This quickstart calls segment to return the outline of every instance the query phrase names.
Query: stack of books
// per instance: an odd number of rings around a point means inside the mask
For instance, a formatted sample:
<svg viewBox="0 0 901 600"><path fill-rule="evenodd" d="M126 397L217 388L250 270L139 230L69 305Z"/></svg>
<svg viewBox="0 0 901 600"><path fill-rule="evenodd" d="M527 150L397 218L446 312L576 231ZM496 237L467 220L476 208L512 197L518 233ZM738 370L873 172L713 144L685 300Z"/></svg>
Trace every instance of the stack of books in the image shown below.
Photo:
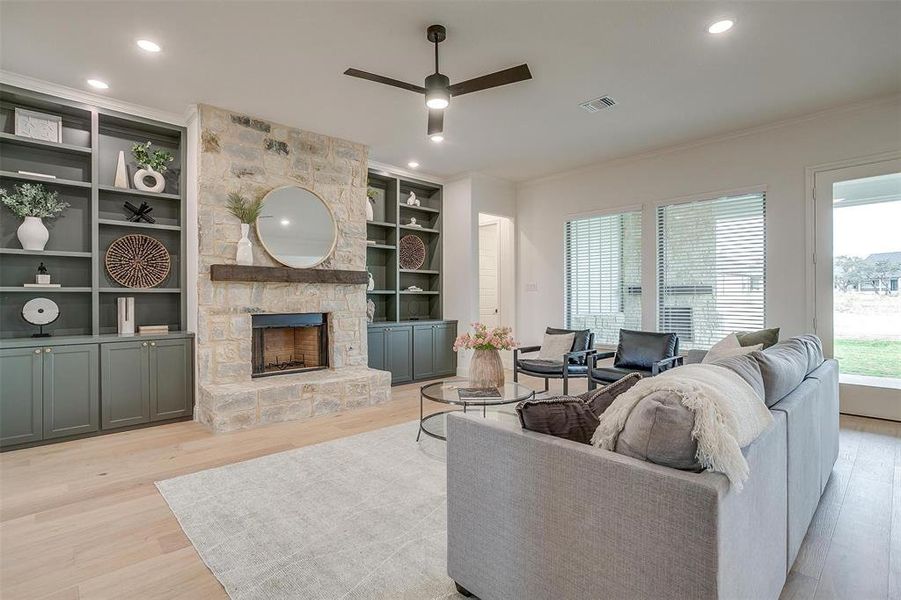
<svg viewBox="0 0 901 600"><path fill-rule="evenodd" d="M139 326L138 330L140 335L152 335L165 334L169 331L168 325L152 325L148 326Z"/></svg>

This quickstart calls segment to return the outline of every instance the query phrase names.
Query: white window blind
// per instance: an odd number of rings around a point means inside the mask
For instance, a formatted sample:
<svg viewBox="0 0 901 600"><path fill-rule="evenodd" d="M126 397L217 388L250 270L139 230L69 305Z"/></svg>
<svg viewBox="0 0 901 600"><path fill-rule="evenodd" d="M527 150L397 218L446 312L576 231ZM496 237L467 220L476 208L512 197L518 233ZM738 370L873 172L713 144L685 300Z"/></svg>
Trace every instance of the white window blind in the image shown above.
<svg viewBox="0 0 901 600"><path fill-rule="evenodd" d="M681 348L708 348L733 331L762 329L765 323L765 196L762 192L693 202L659 206L657 213L658 254L657 258L659 303L658 330L679 333Z"/></svg>
<svg viewBox="0 0 901 600"><path fill-rule="evenodd" d="M641 329L641 211L576 219L565 223L565 321L568 329L591 329L595 334L596 343L617 344L620 328Z"/></svg>

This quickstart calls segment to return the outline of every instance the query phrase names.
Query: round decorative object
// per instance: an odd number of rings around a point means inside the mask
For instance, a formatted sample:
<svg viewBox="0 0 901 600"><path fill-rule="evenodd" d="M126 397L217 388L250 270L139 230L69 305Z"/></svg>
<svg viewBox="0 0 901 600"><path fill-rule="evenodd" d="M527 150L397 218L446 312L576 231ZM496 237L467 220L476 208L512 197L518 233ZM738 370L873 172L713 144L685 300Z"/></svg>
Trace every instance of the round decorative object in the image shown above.
<svg viewBox="0 0 901 600"><path fill-rule="evenodd" d="M425 245L421 238L415 235L407 235L400 238L399 249L399 260L400 268L415 270L421 268L424 263L426 255L426 250Z"/></svg>
<svg viewBox="0 0 901 600"><path fill-rule="evenodd" d="M158 193L163 191L165 187L165 180L162 174L151 169L143 168L137 171L134 176L134 183L137 189L148 192ZM149 177L154 181L153 185L148 185L146 181Z"/></svg>
<svg viewBox="0 0 901 600"><path fill-rule="evenodd" d="M22 316L25 321L33 325L42 326L50 324L56 321L60 313L58 305L53 301L47 298L37 297L26 302L22 309Z"/></svg>
<svg viewBox="0 0 901 600"><path fill-rule="evenodd" d="M169 253L161 242L151 237L143 235L127 235L113 241L106 253L105 263L107 271L113 280L123 286L134 288L149 288L157 286L165 280L169 273L171 261Z"/></svg>
<svg viewBox="0 0 901 600"><path fill-rule="evenodd" d="M286 186L271 190L264 198L262 212L256 222L257 237L269 255L283 265L295 268L312 268L326 261L333 254L337 241L337 224L331 209L325 201L314 192L298 186Z"/></svg>

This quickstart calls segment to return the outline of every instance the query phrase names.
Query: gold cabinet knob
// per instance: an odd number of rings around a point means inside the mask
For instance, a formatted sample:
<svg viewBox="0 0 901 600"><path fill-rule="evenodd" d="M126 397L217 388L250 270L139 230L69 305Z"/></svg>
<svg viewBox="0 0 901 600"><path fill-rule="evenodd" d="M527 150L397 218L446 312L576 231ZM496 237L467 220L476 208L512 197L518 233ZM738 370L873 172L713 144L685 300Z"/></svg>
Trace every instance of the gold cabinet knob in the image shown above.
<svg viewBox="0 0 901 600"><path fill-rule="evenodd" d="M35 349L34 352L36 354L41 354L41 350L39 349Z"/></svg>
<svg viewBox="0 0 901 600"><path fill-rule="evenodd" d="M44 349L45 354L46 353L50 353L52 350L52 348L48 348L50 347Z"/></svg>
<svg viewBox="0 0 901 600"><path fill-rule="evenodd" d="M142 347L147 347L148 345L148 343L147 342L143 342L142 345Z"/></svg>

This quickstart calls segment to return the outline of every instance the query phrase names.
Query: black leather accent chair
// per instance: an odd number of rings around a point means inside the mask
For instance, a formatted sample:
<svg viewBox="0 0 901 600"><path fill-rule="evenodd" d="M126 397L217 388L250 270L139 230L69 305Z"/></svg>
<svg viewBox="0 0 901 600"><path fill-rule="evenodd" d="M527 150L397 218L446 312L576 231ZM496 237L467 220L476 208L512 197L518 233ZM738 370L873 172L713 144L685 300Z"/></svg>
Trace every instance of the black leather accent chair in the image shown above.
<svg viewBox="0 0 901 600"><path fill-rule="evenodd" d="M518 382L520 373L544 379L545 384L544 391L549 391L549 379L563 379L563 394L568 395L568 382L570 378L584 378L588 376L589 360L594 351L594 334L587 330L575 330L557 329L548 327L545 332L550 335L575 334L571 351L561 356L560 360L552 360L523 358L519 355L537 352L541 349L541 345L524 347L514 349L514 381Z"/></svg>
<svg viewBox="0 0 901 600"><path fill-rule="evenodd" d="M621 330L617 350L613 352L597 352L590 355L589 374L589 389L594 389L598 384L605 385L614 382L631 373L639 373L642 377L653 376L663 371L683 364L684 357L679 355L679 341L678 334ZM614 357L613 367L597 367L598 360Z"/></svg>

